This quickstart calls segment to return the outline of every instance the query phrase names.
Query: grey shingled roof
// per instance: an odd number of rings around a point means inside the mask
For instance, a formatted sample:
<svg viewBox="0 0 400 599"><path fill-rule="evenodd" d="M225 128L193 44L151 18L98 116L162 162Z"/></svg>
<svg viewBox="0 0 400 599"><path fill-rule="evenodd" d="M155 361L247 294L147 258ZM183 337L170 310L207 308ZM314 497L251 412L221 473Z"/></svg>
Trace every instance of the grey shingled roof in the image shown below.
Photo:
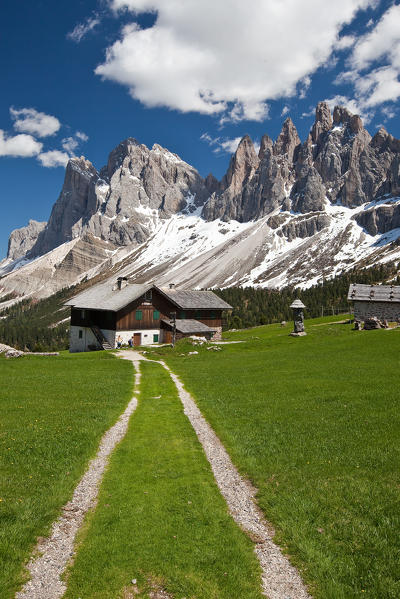
<svg viewBox="0 0 400 599"><path fill-rule="evenodd" d="M194 319L176 319L176 331L183 333L189 333L214 332L215 329L210 328L205 324ZM173 325L171 320L162 319L162 323L163 322L172 327Z"/></svg>
<svg viewBox="0 0 400 599"><path fill-rule="evenodd" d="M400 303L400 286L380 285L351 284L349 288L348 297L347 299L351 301L357 301L380 302L384 301L394 303Z"/></svg>
<svg viewBox="0 0 400 599"><path fill-rule="evenodd" d="M83 309L91 309L112 311L116 312L138 298L154 286L150 284L145 285L133 284L128 284L120 290L116 289L116 285L109 281L94 286L70 299L65 305Z"/></svg>
<svg viewBox="0 0 400 599"><path fill-rule="evenodd" d="M161 287L162 288L158 288L166 297L178 307L183 310L204 309L216 309L223 310L232 309L232 306L231 306L211 291L197 291L173 289Z"/></svg>
<svg viewBox="0 0 400 599"><path fill-rule="evenodd" d="M290 308L306 308L306 306L300 301L302 300L296 299L290 306Z"/></svg>

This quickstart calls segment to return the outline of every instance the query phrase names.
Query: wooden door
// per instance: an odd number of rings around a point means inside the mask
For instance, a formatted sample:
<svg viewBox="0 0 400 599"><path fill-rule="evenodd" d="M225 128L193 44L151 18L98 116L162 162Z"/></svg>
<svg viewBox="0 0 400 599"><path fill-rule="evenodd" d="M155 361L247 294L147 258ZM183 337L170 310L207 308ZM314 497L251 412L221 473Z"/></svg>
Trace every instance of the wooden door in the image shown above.
<svg viewBox="0 0 400 599"><path fill-rule="evenodd" d="M170 331L164 331L163 338L163 342L166 343L172 343L172 332Z"/></svg>
<svg viewBox="0 0 400 599"><path fill-rule="evenodd" d="M134 346L138 346L141 345L141 333L134 333Z"/></svg>

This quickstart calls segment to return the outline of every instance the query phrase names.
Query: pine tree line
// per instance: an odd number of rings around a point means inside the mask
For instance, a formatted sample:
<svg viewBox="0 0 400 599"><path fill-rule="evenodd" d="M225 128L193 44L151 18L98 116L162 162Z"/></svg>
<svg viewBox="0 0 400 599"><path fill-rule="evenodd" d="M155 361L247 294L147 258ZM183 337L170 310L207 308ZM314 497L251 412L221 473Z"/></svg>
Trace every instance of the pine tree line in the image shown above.
<svg viewBox="0 0 400 599"><path fill-rule="evenodd" d="M375 284L390 281L394 284L400 284L400 278L397 274L397 263L388 263L361 270L354 269L329 280L325 280L319 284L303 290L298 288L286 287L280 290L263 289L251 287L236 287L214 290L218 295L233 307L232 313L225 315L225 329L238 328L244 328L277 322L292 320L292 311L289 306L298 297L306 307L304 313L306 318L312 318L324 315L342 313L350 311L351 307L347 300L349 285L353 283Z"/></svg>
<svg viewBox="0 0 400 599"><path fill-rule="evenodd" d="M400 264L388 263L361 270L353 270L304 290L288 287L278 290L272 290L249 287L235 287L213 290L233 307L232 313L225 314L225 329L242 328L291 320L292 312L289 306L298 297L306 306L305 317L310 318L328 314L348 311L351 307L346 300L350 283L378 284L390 281L394 284L400 284L400 278L397 274ZM26 299L0 312L0 342L22 350L35 351L53 351L69 348L69 323L68 318L71 311L63 304L80 289L83 285L59 291L51 297L41 300Z"/></svg>

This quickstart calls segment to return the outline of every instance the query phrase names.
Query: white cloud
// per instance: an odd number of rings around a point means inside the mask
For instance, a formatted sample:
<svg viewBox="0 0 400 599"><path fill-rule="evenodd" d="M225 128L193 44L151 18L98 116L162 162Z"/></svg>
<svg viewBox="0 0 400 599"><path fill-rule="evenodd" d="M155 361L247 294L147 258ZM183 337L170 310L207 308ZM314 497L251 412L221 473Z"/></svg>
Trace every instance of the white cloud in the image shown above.
<svg viewBox="0 0 400 599"><path fill-rule="evenodd" d="M62 147L68 154L73 155L75 151L81 143L81 142L85 142L89 139L87 135L83 132L77 131L75 135L62 139L61 142Z"/></svg>
<svg viewBox="0 0 400 599"><path fill-rule="evenodd" d="M55 167L61 166L65 167L70 157L68 153L57 150L52 150L50 151L44 152L38 155L38 160L41 162L42 166L50 168Z"/></svg>
<svg viewBox="0 0 400 599"><path fill-rule="evenodd" d="M14 128L18 131L32 134L40 137L44 137L53 135L60 129L61 125L60 121L56 117L37 111L33 108L28 108L16 109L11 106L10 111L11 118L14 120Z"/></svg>
<svg viewBox="0 0 400 599"><path fill-rule="evenodd" d="M135 13L154 11L157 15L154 25L142 30L135 24L124 27L120 39L107 49L106 61L97 67L96 73L104 78L118 82L128 87L132 96L149 107L164 106L184 112L193 111L205 114L219 114L222 121L248 119L261 121L268 116L267 100L296 95L299 82L301 96L305 97L312 72L327 61L338 41L339 32L344 24L351 22L357 10L372 5L375 0L337 0L333 5L314 0L253 0L251 10L246 3L230 0L223 2L208 0L108 0L114 10L125 8Z"/></svg>
<svg viewBox="0 0 400 599"><path fill-rule="evenodd" d="M89 137L84 133L80 131L77 131L75 134L75 136L79 139L84 142L88 141Z"/></svg>
<svg viewBox="0 0 400 599"><path fill-rule="evenodd" d="M81 143L88 141L88 137L83 131L76 131L74 135L61 139L61 145L64 151L56 149L43 152L43 143L39 141L32 135L24 133L12 136L9 135L0 129L0 156L27 157L31 157L36 156L39 162L45 167L50 167L65 166L70 158ZM59 120L55 117L39 112L32 108L15 109L11 106L10 111L11 116L14 121L14 128L18 131L25 131L33 134L39 137L45 137L55 134L61 126Z"/></svg>
<svg viewBox="0 0 400 599"><path fill-rule="evenodd" d="M126 8L136 13L145 12L155 12L158 7L158 2L151 0L111 0L110 4L114 10L118 10Z"/></svg>
<svg viewBox="0 0 400 599"><path fill-rule="evenodd" d="M362 110L366 111L373 109L386 102L396 102L400 96L400 5L392 5L383 15L377 23L371 23L375 27L357 40L347 62L349 70L339 75L335 83L348 83L353 84L356 101Z"/></svg>
<svg viewBox="0 0 400 599"><path fill-rule="evenodd" d="M290 110L289 106L285 105L282 110L281 113L281 117L282 117L289 113L290 111Z"/></svg>
<svg viewBox="0 0 400 599"><path fill-rule="evenodd" d="M386 58L388 62L400 68L400 5L393 5L384 14L373 30L360 38L356 44L350 59L350 63L353 69L359 71L366 68L379 59Z"/></svg>
<svg viewBox="0 0 400 599"><path fill-rule="evenodd" d="M315 115L315 106L310 106L308 111L304 111L301 115L301 118L305 118L310 117Z"/></svg>
<svg viewBox="0 0 400 599"><path fill-rule="evenodd" d="M200 138L201 140L206 142L209 146L213 147L213 153L219 153L223 152L226 153L231 154L235 152L242 138L243 137L229 138L218 137L214 138L207 133L203 133Z"/></svg>
<svg viewBox="0 0 400 599"><path fill-rule="evenodd" d="M355 86L356 94L360 99L364 107L374 107L388 101L396 101L400 96L400 82L398 78L399 72L394 68L390 66L386 66L376 69L355 79Z"/></svg>
<svg viewBox="0 0 400 599"><path fill-rule="evenodd" d="M64 138L61 142L63 149L69 153L73 153L73 151L77 148L79 144L78 140L73 137L69 137L68 138Z"/></svg>
<svg viewBox="0 0 400 599"><path fill-rule="evenodd" d="M390 106L386 106L381 108L381 111L385 117L385 121L393 119L397 114L396 109Z"/></svg>
<svg viewBox="0 0 400 599"><path fill-rule="evenodd" d="M101 22L97 14L88 18L85 22L77 24L72 31L68 33L66 37L72 41L78 43L91 31Z"/></svg>
<svg viewBox="0 0 400 599"><path fill-rule="evenodd" d="M333 110L335 106L343 106L347 108L351 113L359 115L363 120L365 124L369 123L372 117L371 112L362 104L361 104L354 99L341 95L337 95L330 98L326 98L324 101L328 104L331 110Z"/></svg>
<svg viewBox="0 0 400 599"><path fill-rule="evenodd" d="M21 134L14 136L8 136L4 131L0 129L0 156L25 157L30 157L38 155L41 151L43 144L34 139L31 135Z"/></svg>
<svg viewBox="0 0 400 599"><path fill-rule="evenodd" d="M351 35L347 35L338 39L336 43L335 44L335 49L340 50L348 49L354 45L356 41L355 37Z"/></svg>

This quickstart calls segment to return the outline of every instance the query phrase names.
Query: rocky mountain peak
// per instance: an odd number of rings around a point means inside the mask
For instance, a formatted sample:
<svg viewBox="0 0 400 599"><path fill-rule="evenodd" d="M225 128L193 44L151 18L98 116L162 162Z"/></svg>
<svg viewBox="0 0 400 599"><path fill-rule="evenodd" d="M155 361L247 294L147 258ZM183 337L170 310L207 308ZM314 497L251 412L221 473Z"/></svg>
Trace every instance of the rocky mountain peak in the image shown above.
<svg viewBox="0 0 400 599"><path fill-rule="evenodd" d="M400 152L400 141L388 133L386 129L382 126L375 134L371 140L370 145L381 152L386 150L391 151L396 153Z"/></svg>
<svg viewBox="0 0 400 599"><path fill-rule="evenodd" d="M90 161L83 156L78 157L74 157L70 158L67 164L67 170L68 168L80 171L84 174L97 175L97 170Z"/></svg>
<svg viewBox="0 0 400 599"><path fill-rule="evenodd" d="M96 183L99 178L99 173L90 161L82 156L71 158L67 163L62 191L57 201L54 205L47 225L40 233L31 251L33 256L41 255L79 235L80 224L83 218L89 219L94 214L98 207L95 189Z"/></svg>
<svg viewBox="0 0 400 599"><path fill-rule="evenodd" d="M322 133L330 130L332 126L332 120L331 111L327 102L318 102L315 113L315 121L311 131L312 142L316 143L319 137Z"/></svg>
<svg viewBox="0 0 400 599"><path fill-rule="evenodd" d="M359 115L355 115L349 111L346 107L342 106L335 106L333 114L333 126L348 125L352 133L357 133L363 129L363 125L362 120Z"/></svg>
<svg viewBox="0 0 400 599"><path fill-rule="evenodd" d="M233 193L239 192L244 183L252 177L259 163L259 159L257 155L252 141L249 135L245 135L241 140L234 154L231 159L228 170L222 182L222 186L226 189L229 187Z"/></svg>
<svg viewBox="0 0 400 599"><path fill-rule="evenodd" d="M381 126L380 128L375 134L372 138L370 143L371 147L381 150L385 148L388 144L390 136L385 127Z"/></svg>
<svg viewBox="0 0 400 599"><path fill-rule="evenodd" d="M218 180L216 178L212 173L209 173L205 179L205 185L207 189L210 193L211 194L219 190L220 184Z"/></svg>
<svg viewBox="0 0 400 599"><path fill-rule="evenodd" d="M373 261L399 251L396 239L400 220L400 142L382 128L371 137L359 118L344 107L336 107L332 117L328 103L317 104L313 128L302 146L293 122L287 118L275 143L266 134L262 137L258 157L249 135L242 139L230 161L228 171L220 184L211 173L204 180L195 169L171 151L157 144L150 149L132 137L122 141L111 153L107 164L100 172L84 157L70 159L66 169L64 184L47 224L33 221L10 235L9 258L0 267L2 286L0 293L42 293L44 288L57 289L102 272L126 268L129 276L146 281L160 276L180 281L189 286L217 286L250 284L272 286L308 280L349 268L369 257ZM40 257L17 270L25 262L23 258Z"/></svg>
<svg viewBox="0 0 400 599"><path fill-rule="evenodd" d="M289 162L293 162L295 150L301 143L297 130L290 117L288 117L284 122L280 133L273 147L273 151L274 155L287 155Z"/></svg>
<svg viewBox="0 0 400 599"><path fill-rule="evenodd" d="M272 153L273 151L273 140L266 134L264 134L261 139L259 152L258 156L260 160L263 160L267 152Z"/></svg>
<svg viewBox="0 0 400 599"><path fill-rule="evenodd" d="M39 222L34 220L30 220L27 226L14 230L9 237L7 257L12 260L16 260L27 254L35 244L39 235L44 229L47 223L45 222Z"/></svg>
<svg viewBox="0 0 400 599"><path fill-rule="evenodd" d="M132 136L120 142L110 153L106 167L102 171L102 175L110 180L115 171L119 169L122 165L125 159L131 155L137 147L140 153L140 148L146 148Z"/></svg>

